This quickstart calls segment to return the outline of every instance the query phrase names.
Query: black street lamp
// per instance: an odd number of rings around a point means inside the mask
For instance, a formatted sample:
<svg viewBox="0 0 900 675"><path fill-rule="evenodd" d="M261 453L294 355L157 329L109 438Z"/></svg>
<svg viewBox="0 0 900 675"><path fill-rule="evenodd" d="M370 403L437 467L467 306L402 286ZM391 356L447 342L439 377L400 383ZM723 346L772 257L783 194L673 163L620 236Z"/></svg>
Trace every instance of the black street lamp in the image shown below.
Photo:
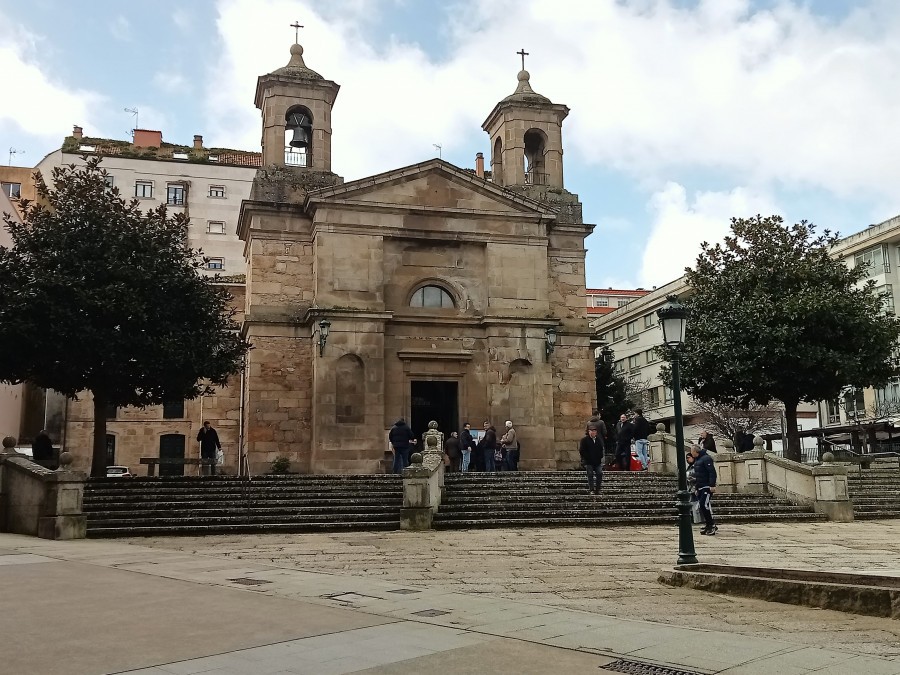
<svg viewBox="0 0 900 675"><path fill-rule="evenodd" d="M663 334L663 340L671 350L672 380L676 434L676 448L678 475L677 505L679 513L679 545L678 564L697 564L697 559L694 546L690 509L690 493L687 483L687 470L684 443L679 365L679 353L685 339L686 325L689 312L688 308L678 302L677 296L667 296L667 303L657 311Z"/></svg>

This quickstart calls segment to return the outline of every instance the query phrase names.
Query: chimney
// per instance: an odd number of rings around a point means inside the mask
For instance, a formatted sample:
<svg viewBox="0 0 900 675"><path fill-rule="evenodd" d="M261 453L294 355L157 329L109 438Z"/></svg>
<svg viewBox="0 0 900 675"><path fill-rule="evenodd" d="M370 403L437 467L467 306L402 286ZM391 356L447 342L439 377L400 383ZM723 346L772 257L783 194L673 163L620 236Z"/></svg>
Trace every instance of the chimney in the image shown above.
<svg viewBox="0 0 900 675"><path fill-rule="evenodd" d="M73 137L77 139L81 139L83 136L83 128L77 125L74 125L73 132Z"/></svg>
<svg viewBox="0 0 900 675"><path fill-rule="evenodd" d="M133 146L138 147L159 148L161 144L161 131L139 129L135 129L134 132Z"/></svg>
<svg viewBox="0 0 900 675"><path fill-rule="evenodd" d="M476 155L476 176L480 178L484 178L484 158L482 152L478 152Z"/></svg>
<svg viewBox="0 0 900 675"><path fill-rule="evenodd" d="M194 140L193 147L196 149L201 149L203 146L203 139L202 135L194 135Z"/></svg>

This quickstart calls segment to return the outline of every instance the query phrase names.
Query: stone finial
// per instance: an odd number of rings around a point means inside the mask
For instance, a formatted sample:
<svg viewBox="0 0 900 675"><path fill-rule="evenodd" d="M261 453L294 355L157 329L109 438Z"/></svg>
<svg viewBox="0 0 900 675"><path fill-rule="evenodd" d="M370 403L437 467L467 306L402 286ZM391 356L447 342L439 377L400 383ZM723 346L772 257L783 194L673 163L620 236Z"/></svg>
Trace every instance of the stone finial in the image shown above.
<svg viewBox="0 0 900 675"><path fill-rule="evenodd" d="M526 70L521 70L517 75L518 84L514 93L506 97L503 101L537 102L551 104L549 99L535 92L530 85L530 73Z"/></svg>
<svg viewBox="0 0 900 675"><path fill-rule="evenodd" d="M423 465L423 454L416 452L411 455L410 460L411 465Z"/></svg>
<svg viewBox="0 0 900 675"><path fill-rule="evenodd" d="M759 436L755 436L753 441L754 449L757 450L761 450L766 442Z"/></svg>
<svg viewBox="0 0 900 675"><path fill-rule="evenodd" d="M723 448L722 452L727 453L734 453L734 442L730 439L726 439L723 443Z"/></svg>
<svg viewBox="0 0 900 675"><path fill-rule="evenodd" d="M17 439L11 436L3 437L2 444L3 449L1 454L10 454L15 453L15 448L17 444Z"/></svg>
<svg viewBox="0 0 900 675"><path fill-rule="evenodd" d="M834 463L835 458L833 453L827 450L822 456L822 464L830 464Z"/></svg>
<svg viewBox="0 0 900 675"><path fill-rule="evenodd" d="M70 452L69 452L64 447L60 453L58 463L59 465L57 471L68 471L68 466L72 463L74 458Z"/></svg>
<svg viewBox="0 0 900 675"><path fill-rule="evenodd" d="M298 43L290 45L290 51L291 57L287 67L300 68L306 68L306 66L302 56L304 51L303 47Z"/></svg>
<svg viewBox="0 0 900 675"><path fill-rule="evenodd" d="M666 428L664 424L660 422L656 424L656 428L657 432L661 434L666 432Z"/></svg>

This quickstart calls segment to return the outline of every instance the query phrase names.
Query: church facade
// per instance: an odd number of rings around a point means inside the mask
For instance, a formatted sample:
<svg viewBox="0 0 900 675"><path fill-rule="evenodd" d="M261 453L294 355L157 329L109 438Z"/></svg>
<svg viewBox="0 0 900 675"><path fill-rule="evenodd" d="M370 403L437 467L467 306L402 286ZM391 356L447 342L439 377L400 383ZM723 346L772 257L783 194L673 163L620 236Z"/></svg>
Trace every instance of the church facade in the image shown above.
<svg viewBox="0 0 900 675"><path fill-rule="evenodd" d="M585 238L594 227L583 223L578 198L563 188L562 123L569 110L532 91L527 71L519 72L516 91L495 105L482 126L491 139L490 179L480 167L473 173L436 159L347 183L331 167L331 111L340 87L305 66L302 47L294 44L288 65L258 79L256 102L262 113L263 164L241 209L238 228L248 262L243 332L253 345L242 379L242 434L251 472L263 472L278 455L290 458L293 470L314 473L366 473L383 471L390 457L386 434L396 419L405 418L419 436L432 418L446 434L468 421L477 430L486 419L500 429L507 418L515 423L522 445L521 469L565 469L577 464L577 443L595 400L593 353L585 311Z"/></svg>

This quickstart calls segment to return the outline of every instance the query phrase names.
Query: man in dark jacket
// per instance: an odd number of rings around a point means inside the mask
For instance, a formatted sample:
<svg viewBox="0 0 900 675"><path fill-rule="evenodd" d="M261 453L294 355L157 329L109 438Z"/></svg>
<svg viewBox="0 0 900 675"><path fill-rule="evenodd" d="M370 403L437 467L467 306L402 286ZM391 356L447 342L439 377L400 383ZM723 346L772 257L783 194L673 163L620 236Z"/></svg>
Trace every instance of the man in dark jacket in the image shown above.
<svg viewBox="0 0 900 675"><path fill-rule="evenodd" d="M497 439L495 427L489 424L489 422L485 422L486 428L484 436L479 443L484 459L484 472L492 472L496 471L495 456L495 452L497 448Z"/></svg>
<svg viewBox="0 0 900 675"><path fill-rule="evenodd" d="M37 461L48 461L53 460L53 448L51 438L46 430L41 430L32 443L33 459Z"/></svg>
<svg viewBox="0 0 900 675"><path fill-rule="evenodd" d="M711 496L715 491L717 475L713 459L702 446L695 445L691 449L691 453L695 459L693 465L695 490L700 504L700 510L705 522L705 526L701 531L701 535L715 535L718 529L714 521L711 506Z"/></svg>
<svg viewBox="0 0 900 675"><path fill-rule="evenodd" d="M630 470L631 456L631 443L634 433L634 427L625 414L621 414L620 420L616 426L616 450L615 457L619 470L624 471Z"/></svg>
<svg viewBox="0 0 900 675"><path fill-rule="evenodd" d="M635 416L633 420L635 446L638 458L641 461L642 469L646 469L649 463L649 444L648 437L650 433L650 424L643 416L641 408L635 409Z"/></svg>
<svg viewBox="0 0 900 675"><path fill-rule="evenodd" d="M582 439L580 443L579 450L580 455L587 474L588 490L590 494L596 495L602 485L602 467L604 456L604 445L596 428L590 428L587 433Z"/></svg>
<svg viewBox="0 0 900 675"><path fill-rule="evenodd" d="M471 433L471 427L469 423L466 423L460 436L460 443L462 455L461 472L468 472L473 450L475 449L475 442Z"/></svg>
<svg viewBox="0 0 900 675"><path fill-rule="evenodd" d="M592 416L586 425L585 434L587 434L592 427L598 430L598 436L605 445L608 438L607 427L603 419L601 418L598 410L594 408Z"/></svg>
<svg viewBox="0 0 900 675"><path fill-rule="evenodd" d="M409 466L411 445L415 438L413 432L407 425L404 419L401 418L395 422L389 433L389 441L392 447L394 457L393 462L392 473L396 474L400 474L405 467Z"/></svg>
<svg viewBox="0 0 900 675"><path fill-rule="evenodd" d="M203 466L207 475L215 475L216 471L216 458L217 450L221 448L221 444L216 431L211 425L210 421L204 421L203 426L198 433L197 440L200 444L200 453Z"/></svg>
<svg viewBox="0 0 900 675"><path fill-rule="evenodd" d="M716 446L715 441L712 435L706 430L702 430L699 437L698 443L705 451L710 452L716 453Z"/></svg>

